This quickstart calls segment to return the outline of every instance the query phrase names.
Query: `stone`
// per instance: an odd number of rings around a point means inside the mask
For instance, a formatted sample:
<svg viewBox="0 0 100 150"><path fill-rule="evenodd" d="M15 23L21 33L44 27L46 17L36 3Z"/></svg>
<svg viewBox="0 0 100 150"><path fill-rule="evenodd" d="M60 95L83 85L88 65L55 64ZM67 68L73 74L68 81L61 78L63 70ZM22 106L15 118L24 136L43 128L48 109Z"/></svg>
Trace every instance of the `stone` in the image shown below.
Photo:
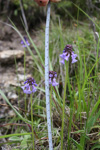
<svg viewBox="0 0 100 150"><path fill-rule="evenodd" d="M16 57L16 59L21 59L24 55L24 51L22 50L4 50L0 52L0 63L5 63L14 62Z"/></svg>
<svg viewBox="0 0 100 150"><path fill-rule="evenodd" d="M10 99L17 100L18 99L18 95L14 93L10 92L8 94L8 98Z"/></svg>

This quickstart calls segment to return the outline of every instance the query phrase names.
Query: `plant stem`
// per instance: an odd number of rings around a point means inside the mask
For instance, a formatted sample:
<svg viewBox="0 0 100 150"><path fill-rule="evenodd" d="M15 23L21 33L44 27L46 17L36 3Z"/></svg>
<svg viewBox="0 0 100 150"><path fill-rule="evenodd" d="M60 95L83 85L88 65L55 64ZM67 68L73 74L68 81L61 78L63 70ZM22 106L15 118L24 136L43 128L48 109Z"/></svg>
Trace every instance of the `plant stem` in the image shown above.
<svg viewBox="0 0 100 150"><path fill-rule="evenodd" d="M46 105L47 119L48 131L49 145L49 150L53 150L52 138L51 125L50 109L49 92L49 29L50 15L50 1L47 6L47 15L46 22L45 37L45 84L46 98Z"/></svg>
<svg viewBox="0 0 100 150"><path fill-rule="evenodd" d="M65 105L66 91L67 84L68 70L68 63L65 62L66 69L65 80L64 91L63 102L63 106L62 119L62 123L61 136L61 150L63 150L63 133L64 127L64 123L65 109Z"/></svg>
<svg viewBox="0 0 100 150"><path fill-rule="evenodd" d="M50 111L51 123L51 131L53 129L53 125L52 114L52 85L50 88Z"/></svg>
<svg viewBox="0 0 100 150"><path fill-rule="evenodd" d="M33 113L32 100L32 94L30 94L31 104L31 120L32 132L32 139L33 143L32 141L33 145L33 150L35 150L34 145L34 136L33 123Z"/></svg>
<svg viewBox="0 0 100 150"><path fill-rule="evenodd" d="M24 81L25 79L25 72L26 70L25 71L26 65L26 61L25 63L26 55L26 50L24 48Z"/></svg>
<svg viewBox="0 0 100 150"><path fill-rule="evenodd" d="M25 75L26 69L25 71L26 67L26 61L25 63L26 55L26 49L24 47L24 83L25 81ZM26 94L24 94L25 100L25 111L27 111L27 105Z"/></svg>
<svg viewBox="0 0 100 150"><path fill-rule="evenodd" d="M28 31L28 26L27 22L24 11L23 4L23 0L20 0L20 6L22 15L24 22L26 30Z"/></svg>

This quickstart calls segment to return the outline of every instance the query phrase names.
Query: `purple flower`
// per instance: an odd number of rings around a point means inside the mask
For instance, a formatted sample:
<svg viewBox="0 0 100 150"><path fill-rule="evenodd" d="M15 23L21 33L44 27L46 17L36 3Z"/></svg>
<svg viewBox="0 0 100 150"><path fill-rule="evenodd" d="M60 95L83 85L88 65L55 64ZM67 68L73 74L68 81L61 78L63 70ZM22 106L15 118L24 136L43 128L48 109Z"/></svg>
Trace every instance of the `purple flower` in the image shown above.
<svg viewBox="0 0 100 150"><path fill-rule="evenodd" d="M35 86L37 86L37 85L34 79L30 77L30 78L27 79L24 83L25 85L20 88L22 88L24 93L29 94L36 92L36 90L37 90Z"/></svg>
<svg viewBox="0 0 100 150"><path fill-rule="evenodd" d="M49 71L49 84L52 84L52 86L57 86L58 84L56 81L57 73L53 71Z"/></svg>
<svg viewBox="0 0 100 150"><path fill-rule="evenodd" d="M25 42L22 40L21 43L23 45L23 47L26 47L30 45L30 43L28 41L26 37L24 37ZM26 43L25 43L26 42Z"/></svg>
<svg viewBox="0 0 100 150"><path fill-rule="evenodd" d="M67 44L69 45L65 45L67 46L65 47L62 54L60 54L60 56L62 59L60 62L63 64L65 64L65 60L68 61L71 57L71 62L74 63L78 61L76 60L77 54L74 54L73 50L71 49L73 49L71 45Z"/></svg>

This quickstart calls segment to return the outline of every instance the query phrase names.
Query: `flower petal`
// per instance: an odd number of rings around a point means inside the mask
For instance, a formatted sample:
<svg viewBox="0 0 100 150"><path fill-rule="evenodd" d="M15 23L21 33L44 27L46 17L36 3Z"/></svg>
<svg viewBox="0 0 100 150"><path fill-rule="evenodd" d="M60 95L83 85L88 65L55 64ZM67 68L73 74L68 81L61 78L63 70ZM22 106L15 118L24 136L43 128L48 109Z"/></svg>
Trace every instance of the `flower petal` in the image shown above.
<svg viewBox="0 0 100 150"><path fill-rule="evenodd" d="M31 94L33 92L29 90L24 90L24 93L29 94Z"/></svg>
<svg viewBox="0 0 100 150"><path fill-rule="evenodd" d="M57 86L58 84L56 81L55 77L52 82L52 86Z"/></svg>
<svg viewBox="0 0 100 150"><path fill-rule="evenodd" d="M31 94L32 92L30 89L30 88L29 84L25 84L27 85L20 87L24 90L22 91L27 94Z"/></svg>
<svg viewBox="0 0 100 150"><path fill-rule="evenodd" d="M60 63L65 64L65 60L63 58L60 62Z"/></svg>
<svg viewBox="0 0 100 150"><path fill-rule="evenodd" d="M52 84L51 78L49 78L49 84Z"/></svg>
<svg viewBox="0 0 100 150"><path fill-rule="evenodd" d="M68 56L65 56L64 60L65 59L67 62L70 56L70 54L66 55Z"/></svg>
<svg viewBox="0 0 100 150"><path fill-rule="evenodd" d="M36 92L37 89L36 88L33 84L32 87L32 91L33 93Z"/></svg>
<svg viewBox="0 0 100 150"><path fill-rule="evenodd" d="M73 63L77 62L77 60L75 59L73 59L72 62Z"/></svg>
<svg viewBox="0 0 100 150"><path fill-rule="evenodd" d="M72 52L72 56L71 54L72 59L76 58L77 56L78 55L73 53L75 52Z"/></svg>
<svg viewBox="0 0 100 150"><path fill-rule="evenodd" d="M49 76L49 78L52 78L53 76L54 75L50 73Z"/></svg>

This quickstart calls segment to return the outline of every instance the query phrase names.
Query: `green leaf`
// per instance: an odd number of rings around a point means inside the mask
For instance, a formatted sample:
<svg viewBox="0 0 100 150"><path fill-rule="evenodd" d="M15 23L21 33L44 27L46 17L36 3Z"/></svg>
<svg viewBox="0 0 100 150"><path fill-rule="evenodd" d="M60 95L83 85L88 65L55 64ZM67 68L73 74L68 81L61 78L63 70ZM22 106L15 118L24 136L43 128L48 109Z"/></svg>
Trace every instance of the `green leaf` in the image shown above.
<svg viewBox="0 0 100 150"><path fill-rule="evenodd" d="M77 146L78 150L83 150L83 148L78 142L71 138L71 139L75 144Z"/></svg>
<svg viewBox="0 0 100 150"><path fill-rule="evenodd" d="M23 6L26 11L28 9L28 5L24 3Z"/></svg>
<svg viewBox="0 0 100 150"><path fill-rule="evenodd" d="M91 117L91 119L89 116L89 119L87 123L87 133L89 133L92 127L95 123L98 118L99 118L100 114L100 109L99 111L96 115Z"/></svg>
<svg viewBox="0 0 100 150"><path fill-rule="evenodd" d="M13 136L8 139L11 141L20 141L24 139L21 137L15 136Z"/></svg>
<svg viewBox="0 0 100 150"><path fill-rule="evenodd" d="M27 135L31 135L33 133L31 132L29 133L20 133L12 134L4 135L0 136L0 138L6 138L14 136L18 136Z"/></svg>
<svg viewBox="0 0 100 150"><path fill-rule="evenodd" d="M79 130L74 132L72 133L84 133L84 130Z"/></svg>
<svg viewBox="0 0 100 150"><path fill-rule="evenodd" d="M92 112L91 113L90 117L94 116L93 115L96 111L100 103L100 97L99 99L93 108Z"/></svg>
<svg viewBox="0 0 100 150"><path fill-rule="evenodd" d="M100 144L95 144L92 148L91 150L93 150L100 149Z"/></svg>
<svg viewBox="0 0 100 150"><path fill-rule="evenodd" d="M15 10L14 13L15 16L19 15L18 14L18 10Z"/></svg>
<svg viewBox="0 0 100 150"><path fill-rule="evenodd" d="M31 135L24 135L24 139L26 139L26 140L31 138Z"/></svg>
<svg viewBox="0 0 100 150"><path fill-rule="evenodd" d="M25 138L21 143L21 147L23 148L27 148L27 140Z"/></svg>

